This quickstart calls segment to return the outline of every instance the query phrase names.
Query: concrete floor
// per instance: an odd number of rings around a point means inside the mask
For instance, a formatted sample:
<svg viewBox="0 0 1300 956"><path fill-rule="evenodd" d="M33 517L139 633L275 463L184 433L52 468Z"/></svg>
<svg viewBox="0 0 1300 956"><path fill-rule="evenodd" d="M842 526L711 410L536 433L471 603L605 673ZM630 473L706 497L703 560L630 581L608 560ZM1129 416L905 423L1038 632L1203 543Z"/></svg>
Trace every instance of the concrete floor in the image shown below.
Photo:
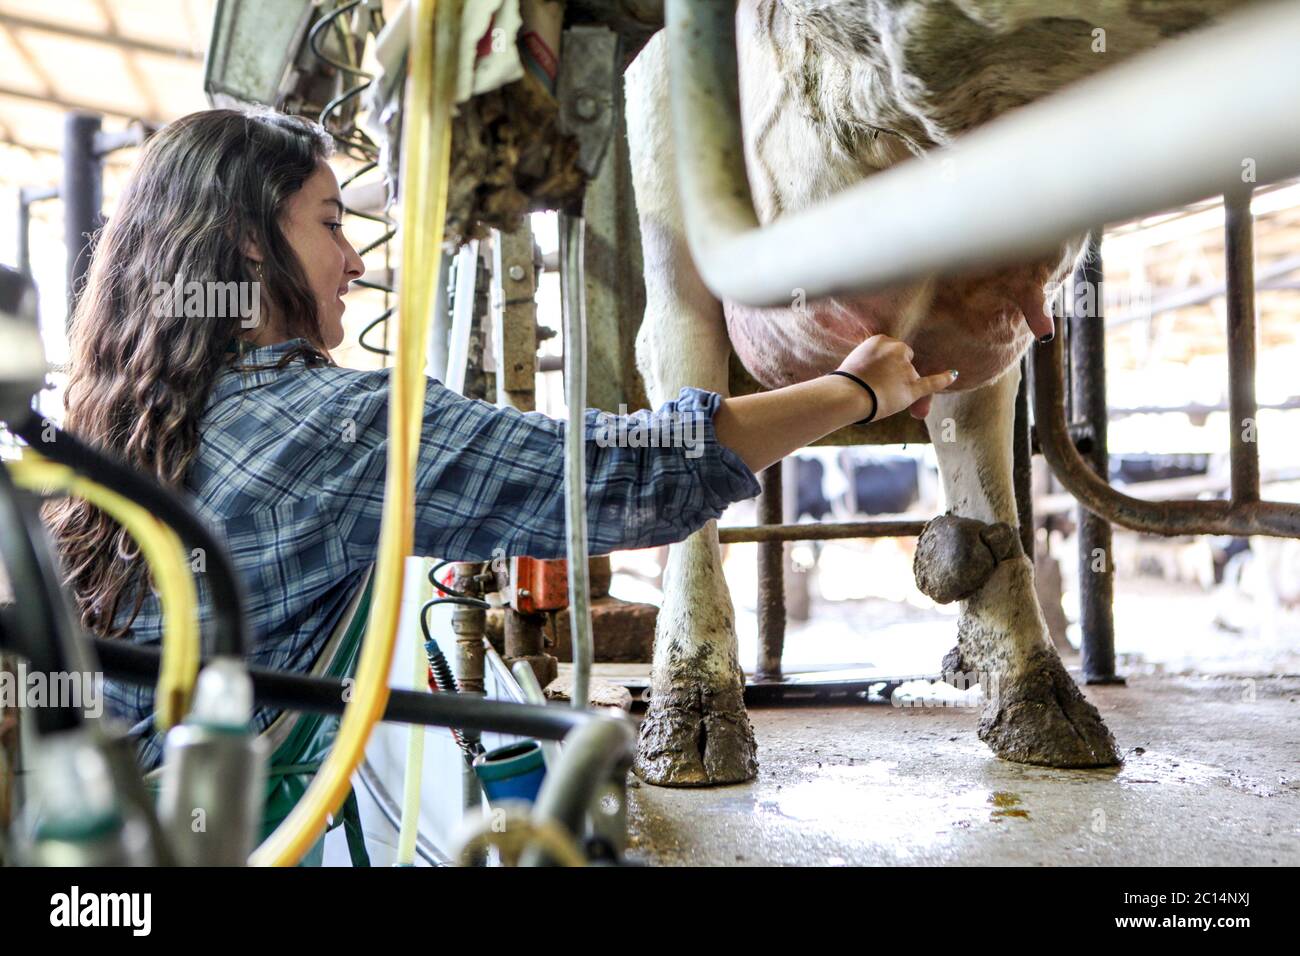
<svg viewBox="0 0 1300 956"><path fill-rule="evenodd" d="M1101 709L1127 758L1122 769L1109 771L1063 771L1017 765L995 759L974 734L979 712L972 708L895 708L887 705L793 706L750 710L759 747L760 776L749 784L705 790L665 789L636 782L630 793L631 859L655 865L1062 865L1300 865L1300 677L1260 678L1149 676L1129 678L1128 687L1087 687L1087 695Z"/></svg>

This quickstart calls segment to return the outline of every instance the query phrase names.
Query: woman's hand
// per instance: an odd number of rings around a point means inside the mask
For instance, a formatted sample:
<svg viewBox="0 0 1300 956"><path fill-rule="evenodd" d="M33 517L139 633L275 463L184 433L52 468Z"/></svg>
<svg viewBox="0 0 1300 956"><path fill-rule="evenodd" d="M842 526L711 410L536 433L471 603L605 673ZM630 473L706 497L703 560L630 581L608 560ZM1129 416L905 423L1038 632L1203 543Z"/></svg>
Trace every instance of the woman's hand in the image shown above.
<svg viewBox="0 0 1300 956"><path fill-rule="evenodd" d="M866 417L871 411L871 396L858 384L844 376L828 374L782 388L724 399L713 417L717 441L735 452L755 474L787 455L836 430ZM882 419L908 407L916 418L924 418L929 411L931 395L950 386L956 377L955 371L920 377L912 364L913 350L903 342L885 335L874 335L855 348L838 369L858 377L871 386L879 401L874 420Z"/></svg>
<svg viewBox="0 0 1300 956"><path fill-rule="evenodd" d="M876 394L878 405L873 421L888 417L907 407L914 418L922 419L928 414L932 395L947 388L957 377L956 369L921 377L912 364L913 350L905 342L883 334L876 334L860 343L839 366L839 370L851 373L866 382ZM863 417L870 413L870 396L858 386L853 386L863 393Z"/></svg>

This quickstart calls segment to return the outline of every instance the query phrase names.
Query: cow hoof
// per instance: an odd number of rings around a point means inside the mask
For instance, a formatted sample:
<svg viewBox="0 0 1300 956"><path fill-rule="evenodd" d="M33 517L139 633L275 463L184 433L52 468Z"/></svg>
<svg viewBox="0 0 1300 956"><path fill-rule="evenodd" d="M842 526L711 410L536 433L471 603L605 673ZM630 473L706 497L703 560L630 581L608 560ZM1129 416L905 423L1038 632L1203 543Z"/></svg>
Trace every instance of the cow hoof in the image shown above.
<svg viewBox="0 0 1300 956"><path fill-rule="evenodd" d="M946 604L971 596L988 580L1000 562L1018 554L1020 550L1015 530L1005 523L988 524L974 519L945 514L929 521L918 540L914 561L914 576L919 589L937 603Z"/></svg>
<svg viewBox="0 0 1300 956"><path fill-rule="evenodd" d="M651 784L680 787L708 786L740 783L753 779L757 773L756 747L751 726L743 705L743 693L740 688L718 691L698 685L678 686L667 692L654 694L648 711L640 726L640 738L634 768L639 777Z"/></svg>
<svg viewBox="0 0 1300 956"><path fill-rule="evenodd" d="M1118 766L1121 762L1114 739L1095 706L1088 702L1054 654L1045 650L1026 671L1028 675L999 688L990 696L980 720L978 735L999 758L1019 763L1064 768L1089 768Z"/></svg>

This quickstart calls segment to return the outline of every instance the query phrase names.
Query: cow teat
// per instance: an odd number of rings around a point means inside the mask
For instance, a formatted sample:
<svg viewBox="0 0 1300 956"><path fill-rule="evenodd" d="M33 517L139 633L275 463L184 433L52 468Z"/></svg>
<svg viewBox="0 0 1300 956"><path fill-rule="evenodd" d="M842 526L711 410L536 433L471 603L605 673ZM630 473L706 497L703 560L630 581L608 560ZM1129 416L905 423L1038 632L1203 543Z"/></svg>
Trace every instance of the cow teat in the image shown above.
<svg viewBox="0 0 1300 956"><path fill-rule="evenodd" d="M1047 301L1040 288L1021 299L1020 308L1026 323L1039 344L1046 344L1053 339L1055 330L1054 325L1054 320L1047 305Z"/></svg>

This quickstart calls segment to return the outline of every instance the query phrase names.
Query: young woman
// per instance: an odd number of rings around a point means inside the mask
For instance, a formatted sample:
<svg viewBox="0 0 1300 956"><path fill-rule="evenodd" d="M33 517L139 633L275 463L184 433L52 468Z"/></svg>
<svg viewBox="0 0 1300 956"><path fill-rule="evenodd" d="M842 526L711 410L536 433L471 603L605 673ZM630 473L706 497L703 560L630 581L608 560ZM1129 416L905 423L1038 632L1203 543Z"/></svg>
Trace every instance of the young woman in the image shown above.
<svg viewBox="0 0 1300 956"><path fill-rule="evenodd" d="M152 137L94 250L88 281L74 316L65 427L170 486L186 490L229 548L247 590L256 665L307 672L375 556L383 499L389 374L340 369L327 354L343 341L344 295L365 267L341 229L341 194L329 165L330 139L316 123L283 115L212 109L178 119ZM646 427L688 421L694 447L625 447L598 440L601 412L587 410L589 542L593 555L678 541L759 489L754 473L839 427L870 415L874 398L849 376L830 374L789 388L735 399L689 387L657 410L630 416ZM430 381L417 472L416 551L423 555L478 561L497 554L564 556L563 425L549 417L467 400ZM86 628L151 644L160 641L160 610L137 549L115 522L78 500L51 505L51 524ZM874 387L877 419L909 407L923 417L931 395L953 381L949 373L919 379L906 344L877 335L860 345L840 367ZM108 709L131 722L146 769L158 763L161 741L151 728L152 690L109 682ZM223 296L217 309L205 291L235 288L258 294ZM258 711L258 730L268 726L275 712Z"/></svg>

